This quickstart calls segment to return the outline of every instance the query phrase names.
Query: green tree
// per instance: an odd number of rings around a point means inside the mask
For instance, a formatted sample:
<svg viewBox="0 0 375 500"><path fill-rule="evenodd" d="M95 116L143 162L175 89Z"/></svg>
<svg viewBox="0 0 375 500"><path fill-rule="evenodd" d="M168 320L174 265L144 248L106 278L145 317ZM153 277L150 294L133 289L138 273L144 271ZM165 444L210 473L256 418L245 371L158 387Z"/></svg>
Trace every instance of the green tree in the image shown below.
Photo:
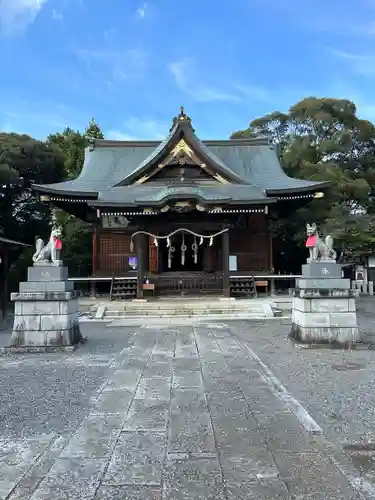
<svg viewBox="0 0 375 500"><path fill-rule="evenodd" d="M35 235L47 236L49 231L50 211L49 207L40 201L31 188L33 183L44 184L61 181L64 177L64 158L59 149L48 143L36 140L26 135L0 133L0 233L11 239L34 245ZM32 248L26 250L27 258L17 260L22 249L20 248L10 254L11 278L10 289L14 289L15 285L20 279L25 277L27 267L30 263ZM4 274L8 276L8 270L4 270Z"/></svg>
<svg viewBox="0 0 375 500"><path fill-rule="evenodd" d="M314 200L309 205L287 214L283 214L273 221L274 238L276 251L285 255L286 259L296 263L296 272L307 253L302 245L305 240L305 223L313 221L320 225L323 231L329 231L334 235L336 247L356 258L360 258L369 252L375 251L375 242L372 236L374 227L375 201L373 190L375 183L375 129L372 123L358 118L354 103L348 100L340 99L308 97L291 106L288 113L275 112L252 121L248 129L233 133L232 138L266 135L278 146L282 165L288 175L301 179L330 181L331 187L324 200ZM299 249L299 262L296 258L295 248L297 244Z"/></svg>
<svg viewBox="0 0 375 500"><path fill-rule="evenodd" d="M47 141L59 148L65 159L65 173L67 179L73 179L77 177L81 171L84 160L84 151L86 143L85 137L79 131L75 131L69 127L66 127L63 132L49 135Z"/></svg>
<svg viewBox="0 0 375 500"><path fill-rule="evenodd" d="M93 117L90 121L88 126L87 126L84 134L87 139L91 138L96 139L104 139L104 136L98 124Z"/></svg>
<svg viewBox="0 0 375 500"><path fill-rule="evenodd" d="M69 268L71 275L87 275L91 273L92 255L92 226L60 209L54 209L53 213L54 221L58 224L64 227L64 259ZM89 139L103 139L104 135L96 121L92 119L86 128L84 134L77 131L67 128L61 133L54 134L49 136L48 140L59 148L65 158L65 168L67 179L73 179L77 177L81 171L84 162L85 148L89 143Z"/></svg>
<svg viewBox="0 0 375 500"><path fill-rule="evenodd" d="M35 195L31 188L33 183L51 183L61 181L64 177L64 157L58 149L50 144L42 141L38 141L26 135L0 133L0 220L0 227L3 233L14 239L18 239L31 243L35 234L42 234L48 225L49 217L49 209Z"/></svg>

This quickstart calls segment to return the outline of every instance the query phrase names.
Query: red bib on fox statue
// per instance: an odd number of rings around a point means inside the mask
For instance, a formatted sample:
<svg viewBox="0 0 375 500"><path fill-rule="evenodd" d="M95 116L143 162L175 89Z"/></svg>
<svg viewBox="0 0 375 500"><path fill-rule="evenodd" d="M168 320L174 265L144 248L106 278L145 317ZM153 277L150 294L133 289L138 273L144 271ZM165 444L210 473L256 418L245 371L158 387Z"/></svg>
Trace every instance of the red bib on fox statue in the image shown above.
<svg viewBox="0 0 375 500"><path fill-rule="evenodd" d="M317 242L317 236L315 235L309 235L306 241L306 248L311 248L315 246L316 246Z"/></svg>
<svg viewBox="0 0 375 500"><path fill-rule="evenodd" d="M52 237L54 246L56 250L62 250L62 241L59 239L55 237Z"/></svg>

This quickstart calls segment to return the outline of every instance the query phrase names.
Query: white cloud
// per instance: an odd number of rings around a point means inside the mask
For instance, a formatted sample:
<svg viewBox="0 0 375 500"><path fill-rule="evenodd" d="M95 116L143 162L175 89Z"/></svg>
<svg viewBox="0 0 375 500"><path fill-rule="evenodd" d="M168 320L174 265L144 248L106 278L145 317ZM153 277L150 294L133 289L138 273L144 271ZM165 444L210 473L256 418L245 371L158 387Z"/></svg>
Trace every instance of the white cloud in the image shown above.
<svg viewBox="0 0 375 500"><path fill-rule="evenodd" d="M129 117L122 125L120 130L109 130L104 136L110 139L121 140L163 140L168 133L170 126L168 123L148 118Z"/></svg>
<svg viewBox="0 0 375 500"><path fill-rule="evenodd" d="M108 85L111 86L120 81L131 78L139 77L143 76L144 71L147 61L148 54L142 49L138 48L121 50L117 49L113 50L109 49L79 49L75 51L78 57L85 65L88 72L99 81L104 78Z"/></svg>
<svg viewBox="0 0 375 500"><path fill-rule="evenodd" d="M145 2L137 9L137 13L138 17L143 18L146 16L146 13L148 9L148 4L149 3Z"/></svg>
<svg viewBox="0 0 375 500"><path fill-rule="evenodd" d="M332 56L344 62L352 71L364 76L368 76L375 77L375 55L360 54L356 54L340 50L332 49L330 48L328 49Z"/></svg>
<svg viewBox="0 0 375 500"><path fill-rule="evenodd" d="M225 102L238 102L250 100L259 100L270 103L274 103L275 99L274 94L271 94L269 90L261 86L251 84L229 83L224 88L220 88L214 85L210 85L202 82L200 76L197 71L196 65L193 59L188 58L170 64L169 68L175 80L177 86L181 91L186 93L194 100L200 102L222 101Z"/></svg>
<svg viewBox="0 0 375 500"><path fill-rule="evenodd" d="M209 85L201 82L197 71L195 62L192 58L187 58L182 60L173 62L168 66L174 78L177 86L181 91L186 93L196 101L200 102L223 101L236 101L240 100L240 97L234 93L229 92L222 90L214 85Z"/></svg>
<svg viewBox="0 0 375 500"><path fill-rule="evenodd" d="M47 0L0 0L0 34L9 35L22 32L27 26L33 22Z"/></svg>

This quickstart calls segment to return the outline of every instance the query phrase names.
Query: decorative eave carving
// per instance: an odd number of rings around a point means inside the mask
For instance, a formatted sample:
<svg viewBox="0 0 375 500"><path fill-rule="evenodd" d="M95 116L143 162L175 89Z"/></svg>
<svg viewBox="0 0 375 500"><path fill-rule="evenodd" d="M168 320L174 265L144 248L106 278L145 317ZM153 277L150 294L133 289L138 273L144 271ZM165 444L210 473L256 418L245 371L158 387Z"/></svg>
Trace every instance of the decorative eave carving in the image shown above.
<svg viewBox="0 0 375 500"><path fill-rule="evenodd" d="M186 142L184 139L180 139L178 143L174 147L162 162L161 162L153 169L149 173L144 175L133 183L136 184L143 184L167 166L174 162L184 167L192 163L205 171L221 184L228 184L229 181L216 172L208 168L206 164L202 162L190 146ZM183 174L180 182L184 181Z"/></svg>

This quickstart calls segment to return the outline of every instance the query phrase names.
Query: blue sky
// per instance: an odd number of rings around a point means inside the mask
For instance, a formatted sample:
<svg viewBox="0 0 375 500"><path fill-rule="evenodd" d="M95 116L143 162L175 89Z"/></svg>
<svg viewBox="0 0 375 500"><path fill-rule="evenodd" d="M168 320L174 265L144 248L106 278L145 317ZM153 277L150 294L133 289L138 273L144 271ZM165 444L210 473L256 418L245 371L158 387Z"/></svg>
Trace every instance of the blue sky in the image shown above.
<svg viewBox="0 0 375 500"><path fill-rule="evenodd" d="M192 119L198 135L203 138L227 138L233 131L246 128L250 120L277 109L284 110L301 98L309 95L350 98L356 103L360 117L375 121L375 0L237 0L233 1L193 0L182 2L164 0L0 0L0 130L24 132L40 139L67 126L83 130L91 117L95 117L107 137L123 139L161 139L167 132L172 119L183 105Z"/></svg>

